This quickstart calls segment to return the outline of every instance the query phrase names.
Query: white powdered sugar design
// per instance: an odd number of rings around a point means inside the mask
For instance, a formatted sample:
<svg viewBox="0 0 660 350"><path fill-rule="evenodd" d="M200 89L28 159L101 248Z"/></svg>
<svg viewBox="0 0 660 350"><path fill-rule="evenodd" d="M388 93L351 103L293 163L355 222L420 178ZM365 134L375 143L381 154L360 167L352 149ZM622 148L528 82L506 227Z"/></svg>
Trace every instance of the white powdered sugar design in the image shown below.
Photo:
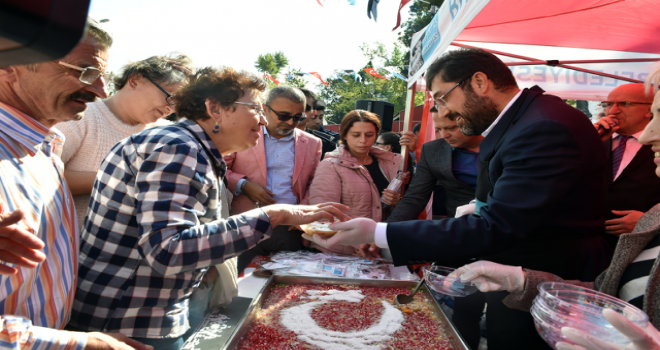
<svg viewBox="0 0 660 350"><path fill-rule="evenodd" d="M319 305L332 301L342 301L358 303L365 297L360 290L350 290L346 291L334 290L325 291L313 290L308 290L306 298L316 300L310 302L282 310L280 321L287 329L296 333L299 339L326 350L350 350L354 349L375 350L381 349L380 345L374 345L374 343L387 341L391 339L391 335L401 328L404 318L402 312L385 301L381 301L385 310L379 322L364 330L348 332L339 332L321 328L311 316L311 312Z"/></svg>

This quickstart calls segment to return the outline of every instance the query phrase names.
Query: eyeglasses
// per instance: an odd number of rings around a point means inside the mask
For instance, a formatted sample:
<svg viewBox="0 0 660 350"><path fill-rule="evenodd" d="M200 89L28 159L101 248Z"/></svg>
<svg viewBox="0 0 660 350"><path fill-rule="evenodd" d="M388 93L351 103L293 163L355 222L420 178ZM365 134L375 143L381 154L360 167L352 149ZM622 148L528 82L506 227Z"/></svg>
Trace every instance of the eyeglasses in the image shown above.
<svg viewBox="0 0 660 350"><path fill-rule="evenodd" d="M167 103L171 106L177 105L175 104L177 103L173 100L173 96L170 94L159 85L152 80L146 76L143 76L154 85L166 95L165 99Z"/></svg>
<svg viewBox="0 0 660 350"><path fill-rule="evenodd" d="M266 104L263 105L267 107L275 114L276 114L279 120L285 122L293 118L294 123L299 123L302 119L304 114L296 115L292 116L287 114L283 114L279 112L276 111Z"/></svg>
<svg viewBox="0 0 660 350"><path fill-rule="evenodd" d="M607 108L611 108L615 105L619 106L620 108L623 107L629 107L637 105L650 105L653 103L641 102L620 101L604 101L602 102Z"/></svg>
<svg viewBox="0 0 660 350"><path fill-rule="evenodd" d="M309 112L312 111L312 106L308 105L306 105L305 112Z"/></svg>
<svg viewBox="0 0 660 350"><path fill-rule="evenodd" d="M105 80L109 80L111 74L101 72L101 70L97 68L93 67L89 67L83 68L73 65L61 61L57 61L59 65L76 70L81 72L79 79L83 84L91 85L98 79L102 76Z"/></svg>
<svg viewBox="0 0 660 350"><path fill-rule="evenodd" d="M466 77L457 83L443 95L435 99L436 103L437 103L441 106L449 110L447 102L443 99L451 92L460 85L472 77L472 75L469 75L471 76Z"/></svg>
<svg viewBox="0 0 660 350"><path fill-rule="evenodd" d="M265 115L265 113L262 107L261 108L261 104L253 103L248 103L244 102L234 101L234 103L239 104L250 106L254 107L255 108L251 108L258 114L261 115Z"/></svg>
<svg viewBox="0 0 660 350"><path fill-rule="evenodd" d="M378 142L374 142L374 145L386 145L386 143Z"/></svg>

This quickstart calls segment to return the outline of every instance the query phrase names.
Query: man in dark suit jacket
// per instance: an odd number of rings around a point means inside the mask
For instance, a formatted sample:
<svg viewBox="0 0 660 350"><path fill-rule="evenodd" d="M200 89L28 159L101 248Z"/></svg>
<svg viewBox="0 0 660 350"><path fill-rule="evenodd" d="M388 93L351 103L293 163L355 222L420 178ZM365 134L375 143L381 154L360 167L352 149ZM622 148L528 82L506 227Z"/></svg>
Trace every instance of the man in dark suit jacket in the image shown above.
<svg viewBox="0 0 660 350"><path fill-rule="evenodd" d="M616 245L619 235L631 232L642 214L660 202L660 178L655 175L654 155L650 145L643 146L638 140L643 130L650 121L652 116L650 108L654 95L645 92L644 85L640 84L625 84L616 88L609 94L606 103L606 115L593 125L597 128L603 127L608 130L602 136L608 159L609 169L606 173L607 195L606 233L605 238L612 247ZM615 119L617 123L616 127L610 127ZM625 139L625 143L620 142Z"/></svg>
<svg viewBox="0 0 660 350"><path fill-rule="evenodd" d="M585 115L569 106L557 97L546 95L537 87L520 91L510 70L494 55L478 49L462 49L448 52L431 65L426 73L427 85L437 103L458 114L457 120L463 134L486 136L480 145L480 171L477 189L480 215L467 215L435 221L425 220L391 223L376 223L369 219L362 218L331 225L333 229L344 230L326 240L316 235L308 238L323 246L375 242L378 247L390 249L396 266L436 260L456 260L475 257L506 264L550 271L564 278L592 280L607 267L611 253L601 235L604 228L604 176L606 161L599 136ZM507 308L501 301L508 292L488 293L487 324L489 349L549 349L536 332L531 314Z"/></svg>
<svg viewBox="0 0 660 350"><path fill-rule="evenodd" d="M479 143L483 140L483 136L467 136L463 135L448 111L444 109L440 113L435 107L431 111L436 131L436 140L424 143L415 175L404 195L387 220L389 222L407 221L416 219L426 206L438 182L444 187L447 199L446 204L448 216L453 217L458 206L467 204L475 198L476 174L477 164L476 160L479 150ZM452 159L459 156L466 163L474 157L474 167L469 169L457 168L455 175ZM457 156L453 154L457 152L463 152Z"/></svg>

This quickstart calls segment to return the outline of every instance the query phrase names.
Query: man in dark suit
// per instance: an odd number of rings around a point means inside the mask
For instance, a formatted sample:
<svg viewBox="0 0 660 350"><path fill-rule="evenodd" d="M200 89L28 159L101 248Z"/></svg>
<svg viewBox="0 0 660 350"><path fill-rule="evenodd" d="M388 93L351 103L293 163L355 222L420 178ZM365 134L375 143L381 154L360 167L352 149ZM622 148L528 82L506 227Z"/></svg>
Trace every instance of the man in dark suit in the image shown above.
<svg viewBox="0 0 660 350"><path fill-rule="evenodd" d="M467 215L435 221L425 220L391 223L376 223L369 219L361 218L331 225L333 229L343 230L327 240L317 235L308 237L320 245L376 243L380 248L390 248L396 266L438 260L457 260L474 257L511 265L540 268L565 278L592 281L607 265L611 254L601 235L604 228L604 175L606 160L600 139L587 117L555 96L544 95L539 87L520 91L510 70L494 55L479 49L461 49L446 53L430 66L426 74L427 85L437 103L458 114L456 120L465 135L481 135L485 137L480 146L479 178L476 192L479 215ZM501 301L508 292L494 292L487 295L488 349L493 350L508 349L549 349L536 331L531 314L506 307Z"/></svg>
<svg viewBox="0 0 660 350"><path fill-rule="evenodd" d="M444 187L447 199L446 205L448 216L453 217L458 206L465 205L475 198L475 193L479 148L479 143L483 140L482 136L467 136L463 135L455 120L450 116L450 111L443 108L440 112L436 108L432 115L435 126L437 140L424 143L415 175L403 197L387 220L389 222L407 221L416 219L426 206L438 182ZM458 162L453 162L454 158Z"/></svg>
<svg viewBox="0 0 660 350"><path fill-rule="evenodd" d="M605 239L614 247L618 241L618 235L631 232L642 214L660 202L660 178L655 175L654 155L650 145L643 146L638 140L643 130L650 121L652 116L650 109L653 99L653 94L646 92L642 83L622 85L614 89L608 96L608 101L605 101L606 115L593 125L597 128L603 127L607 130L602 137L606 150L610 170L606 172L606 181L608 185L607 196L606 232ZM611 128L615 119L617 125Z"/></svg>

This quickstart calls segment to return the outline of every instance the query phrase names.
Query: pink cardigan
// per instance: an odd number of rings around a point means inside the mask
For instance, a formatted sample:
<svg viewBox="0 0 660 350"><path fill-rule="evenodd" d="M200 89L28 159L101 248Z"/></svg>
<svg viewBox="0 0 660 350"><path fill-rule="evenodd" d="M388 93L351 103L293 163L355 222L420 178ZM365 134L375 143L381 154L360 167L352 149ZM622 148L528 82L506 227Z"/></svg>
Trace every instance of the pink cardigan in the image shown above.
<svg viewBox="0 0 660 350"><path fill-rule="evenodd" d="M294 129L295 154L292 187L294 194L298 200L299 204L309 204L309 188L320 160L322 143L319 138L298 129ZM229 190L234 194L238 180L245 178L249 181L257 183L265 187L267 186L267 174L266 157L262 129L260 133L261 137L255 147L223 157L228 166L226 176ZM236 215L252 209L256 206L246 195L242 194L233 198L231 206L231 214Z"/></svg>
<svg viewBox="0 0 660 350"><path fill-rule="evenodd" d="M358 162L342 144L337 150L326 154L324 159L319 165L310 188L310 194L309 201L311 205L326 202L338 202L346 205L351 208L349 215L354 218L361 217L371 218L375 221L382 221L382 208L380 200L381 195L378 191L367 169ZM391 181L396 175L402 160L401 155L375 148L373 148L368 152L378 160L380 168L387 179Z"/></svg>

